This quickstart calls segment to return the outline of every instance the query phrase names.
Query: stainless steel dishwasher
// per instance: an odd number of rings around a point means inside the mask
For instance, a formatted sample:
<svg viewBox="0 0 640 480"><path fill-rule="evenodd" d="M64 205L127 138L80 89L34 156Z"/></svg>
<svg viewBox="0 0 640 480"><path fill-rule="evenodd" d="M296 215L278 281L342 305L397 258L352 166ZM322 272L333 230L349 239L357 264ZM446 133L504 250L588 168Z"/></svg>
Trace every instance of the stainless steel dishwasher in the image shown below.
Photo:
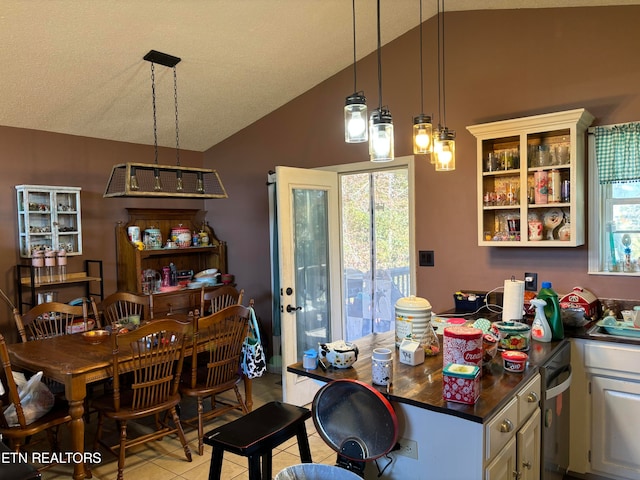
<svg viewBox="0 0 640 480"><path fill-rule="evenodd" d="M571 353L569 341L564 340L564 342L542 368L543 395L542 436L542 480L561 480L567 471L569 463L569 435L570 431L569 418L570 387L572 378L571 367Z"/></svg>

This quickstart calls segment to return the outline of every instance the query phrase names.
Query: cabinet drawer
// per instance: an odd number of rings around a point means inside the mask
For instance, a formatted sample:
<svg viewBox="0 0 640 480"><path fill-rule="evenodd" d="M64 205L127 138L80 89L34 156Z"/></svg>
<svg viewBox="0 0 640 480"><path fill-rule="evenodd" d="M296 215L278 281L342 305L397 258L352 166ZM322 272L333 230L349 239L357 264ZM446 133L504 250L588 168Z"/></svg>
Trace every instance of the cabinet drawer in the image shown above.
<svg viewBox="0 0 640 480"><path fill-rule="evenodd" d="M541 397L541 379L540 375L536 375L536 377L530 381L527 385L520 390L517 395L518 407L518 427L521 426L538 407Z"/></svg>
<svg viewBox="0 0 640 480"><path fill-rule="evenodd" d="M591 341L586 343L584 347L585 361L585 367L588 369L603 369L614 370L620 372L626 372L634 374L640 374L640 364L637 359L640 352L640 348L628 345L617 344Z"/></svg>
<svg viewBox="0 0 640 480"><path fill-rule="evenodd" d="M486 460L493 458L515 434L518 426L518 400L515 396L493 419L488 422L485 428L485 440L486 446L485 450Z"/></svg>

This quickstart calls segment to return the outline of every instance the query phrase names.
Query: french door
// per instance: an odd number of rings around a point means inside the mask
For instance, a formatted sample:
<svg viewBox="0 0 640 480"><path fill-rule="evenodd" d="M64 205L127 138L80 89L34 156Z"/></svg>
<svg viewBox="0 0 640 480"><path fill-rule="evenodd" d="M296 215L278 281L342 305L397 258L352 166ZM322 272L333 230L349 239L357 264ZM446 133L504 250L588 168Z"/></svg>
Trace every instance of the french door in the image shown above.
<svg viewBox="0 0 640 480"><path fill-rule="evenodd" d="M279 271L279 289L280 303L280 318L282 346L283 400L289 403L303 405L311 402L320 385L308 378L295 375L286 371L286 366L301 360L304 350L318 350L318 344L342 337L340 314L340 269L337 174L332 172L285 167L276 167L276 191L278 215Z"/></svg>

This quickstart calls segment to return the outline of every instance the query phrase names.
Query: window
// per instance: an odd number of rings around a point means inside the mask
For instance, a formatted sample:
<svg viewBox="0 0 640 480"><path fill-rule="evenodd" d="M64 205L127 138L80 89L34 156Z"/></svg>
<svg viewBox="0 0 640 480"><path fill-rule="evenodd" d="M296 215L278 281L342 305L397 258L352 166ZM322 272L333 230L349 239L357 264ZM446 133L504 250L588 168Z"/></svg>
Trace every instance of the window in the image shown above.
<svg viewBox="0 0 640 480"><path fill-rule="evenodd" d="M589 272L594 274L627 275L640 275L640 123L590 128L589 146L590 204Z"/></svg>
<svg viewBox="0 0 640 480"><path fill-rule="evenodd" d="M324 168L338 173L340 193L342 294L345 341L355 341L369 334L386 332L395 329L395 303L399 298L415 294L414 213L413 179L414 175L414 157L400 157L382 166L372 162L339 165Z"/></svg>

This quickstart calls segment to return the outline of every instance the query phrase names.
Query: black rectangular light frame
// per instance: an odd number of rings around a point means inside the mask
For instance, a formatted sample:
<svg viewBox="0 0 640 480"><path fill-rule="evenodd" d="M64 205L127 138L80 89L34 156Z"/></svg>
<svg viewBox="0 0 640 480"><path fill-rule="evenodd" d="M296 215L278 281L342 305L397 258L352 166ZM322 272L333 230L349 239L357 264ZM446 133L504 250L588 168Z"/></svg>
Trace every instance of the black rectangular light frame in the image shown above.
<svg viewBox="0 0 640 480"><path fill-rule="evenodd" d="M182 59L162 52L151 50L143 57L144 60L171 68L178 64Z"/></svg>

